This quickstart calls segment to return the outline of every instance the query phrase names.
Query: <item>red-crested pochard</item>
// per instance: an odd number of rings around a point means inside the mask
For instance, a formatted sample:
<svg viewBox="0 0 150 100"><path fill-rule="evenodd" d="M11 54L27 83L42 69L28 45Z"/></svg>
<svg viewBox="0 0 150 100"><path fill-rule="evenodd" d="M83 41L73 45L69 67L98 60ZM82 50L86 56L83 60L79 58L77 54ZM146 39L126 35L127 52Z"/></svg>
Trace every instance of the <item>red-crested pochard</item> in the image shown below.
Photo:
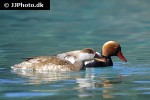
<svg viewBox="0 0 150 100"><path fill-rule="evenodd" d="M124 57L122 53L120 44L117 42L113 41L109 41L103 44L105 45L102 46L102 50L101 53L99 53L100 58L101 56L101 61L94 60L85 62L86 67L102 67L109 66L113 66L113 62L111 58L111 56L117 56L122 60L126 62L127 62L126 58Z"/></svg>

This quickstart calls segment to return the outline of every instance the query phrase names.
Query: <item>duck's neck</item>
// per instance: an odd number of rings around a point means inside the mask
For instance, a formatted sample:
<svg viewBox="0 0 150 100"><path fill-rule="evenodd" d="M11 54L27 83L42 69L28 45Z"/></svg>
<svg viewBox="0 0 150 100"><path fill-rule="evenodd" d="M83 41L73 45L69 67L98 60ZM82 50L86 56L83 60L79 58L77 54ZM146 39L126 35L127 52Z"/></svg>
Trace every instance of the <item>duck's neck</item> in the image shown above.
<svg viewBox="0 0 150 100"><path fill-rule="evenodd" d="M103 52L101 52L101 58L102 62L101 60L100 62L95 60L94 62L94 66L101 67L109 66L113 66L113 63L110 55L109 57L108 54Z"/></svg>
<svg viewBox="0 0 150 100"><path fill-rule="evenodd" d="M111 57L107 58L106 59L106 65L109 66L113 66L113 62L111 58Z"/></svg>

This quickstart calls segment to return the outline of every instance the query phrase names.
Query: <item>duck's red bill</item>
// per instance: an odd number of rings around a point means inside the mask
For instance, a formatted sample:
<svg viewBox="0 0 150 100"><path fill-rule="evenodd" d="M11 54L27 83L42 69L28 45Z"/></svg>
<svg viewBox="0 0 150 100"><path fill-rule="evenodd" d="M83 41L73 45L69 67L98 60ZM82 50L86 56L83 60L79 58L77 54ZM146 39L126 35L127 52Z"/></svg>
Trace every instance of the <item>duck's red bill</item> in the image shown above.
<svg viewBox="0 0 150 100"><path fill-rule="evenodd" d="M121 51L116 55L120 58L120 59L126 62L127 62L126 58L124 57Z"/></svg>

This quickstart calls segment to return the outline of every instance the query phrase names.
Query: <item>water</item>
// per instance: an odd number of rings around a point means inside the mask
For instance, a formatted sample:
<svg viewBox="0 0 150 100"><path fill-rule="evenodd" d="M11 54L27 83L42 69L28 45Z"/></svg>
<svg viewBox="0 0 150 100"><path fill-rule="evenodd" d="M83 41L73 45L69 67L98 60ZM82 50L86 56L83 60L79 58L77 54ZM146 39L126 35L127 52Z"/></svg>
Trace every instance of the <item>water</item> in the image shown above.
<svg viewBox="0 0 150 100"><path fill-rule="evenodd" d="M124 1L116 0L111 1L107 0L51 0L51 11L0 11L0 85L0 100L17 100L15 99L24 100L35 100L40 99L45 100L50 99L61 100L59 99L68 100L90 100L92 99L97 100L101 99L126 100L146 100L150 95L150 61L149 63L150 55L150 37L149 33L150 29L150 13L149 8L150 0L128 0ZM11 71L10 65L11 66L22 61L20 58L43 55L51 55L67 51L85 48L86 47L94 48L95 50L100 51L102 44L109 40L113 40L117 41L121 44L123 53L128 61L127 64L116 57L113 57L114 65L113 67L97 68L86 69L85 71L66 73L49 73L15 72Z"/></svg>

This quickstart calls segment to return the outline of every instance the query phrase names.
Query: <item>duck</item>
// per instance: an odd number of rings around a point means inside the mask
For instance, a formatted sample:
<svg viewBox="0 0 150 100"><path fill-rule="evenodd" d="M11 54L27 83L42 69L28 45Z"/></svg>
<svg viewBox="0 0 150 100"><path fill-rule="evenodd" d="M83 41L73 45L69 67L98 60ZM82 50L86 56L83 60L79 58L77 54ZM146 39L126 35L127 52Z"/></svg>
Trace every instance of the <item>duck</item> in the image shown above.
<svg viewBox="0 0 150 100"><path fill-rule="evenodd" d="M119 43L115 41L108 41L104 43L101 49L101 53L99 53L100 58L101 56L101 61L94 60L85 62L85 66L88 67L100 67L113 66L113 62L111 58L112 56L116 56L125 62L127 62L127 61L122 52L121 47Z"/></svg>
<svg viewBox="0 0 150 100"><path fill-rule="evenodd" d="M20 63L13 65L11 68L16 71L17 70L26 70L39 72L43 72L58 71L79 71L83 69L85 69L84 62L90 60L94 59L98 60L100 58L96 55L96 51L90 48L85 48L83 49L78 51L73 54L72 55L69 59L71 59L71 61L65 59L60 57L54 56L42 56L26 58L26 60Z"/></svg>
<svg viewBox="0 0 150 100"><path fill-rule="evenodd" d="M119 43L115 41L107 41L107 43L106 41L102 47L101 52L102 53L96 52L96 56L95 54L96 58L93 60L85 61L84 63L85 67L100 67L113 66L113 62L111 58L113 56L117 56L122 60L125 62L127 62L126 58L124 57L122 51L121 52L121 47ZM74 51L70 51L65 53L57 54L57 57L63 58L67 60L72 62L72 56L76 54L76 52L80 51L81 50L76 50Z"/></svg>

